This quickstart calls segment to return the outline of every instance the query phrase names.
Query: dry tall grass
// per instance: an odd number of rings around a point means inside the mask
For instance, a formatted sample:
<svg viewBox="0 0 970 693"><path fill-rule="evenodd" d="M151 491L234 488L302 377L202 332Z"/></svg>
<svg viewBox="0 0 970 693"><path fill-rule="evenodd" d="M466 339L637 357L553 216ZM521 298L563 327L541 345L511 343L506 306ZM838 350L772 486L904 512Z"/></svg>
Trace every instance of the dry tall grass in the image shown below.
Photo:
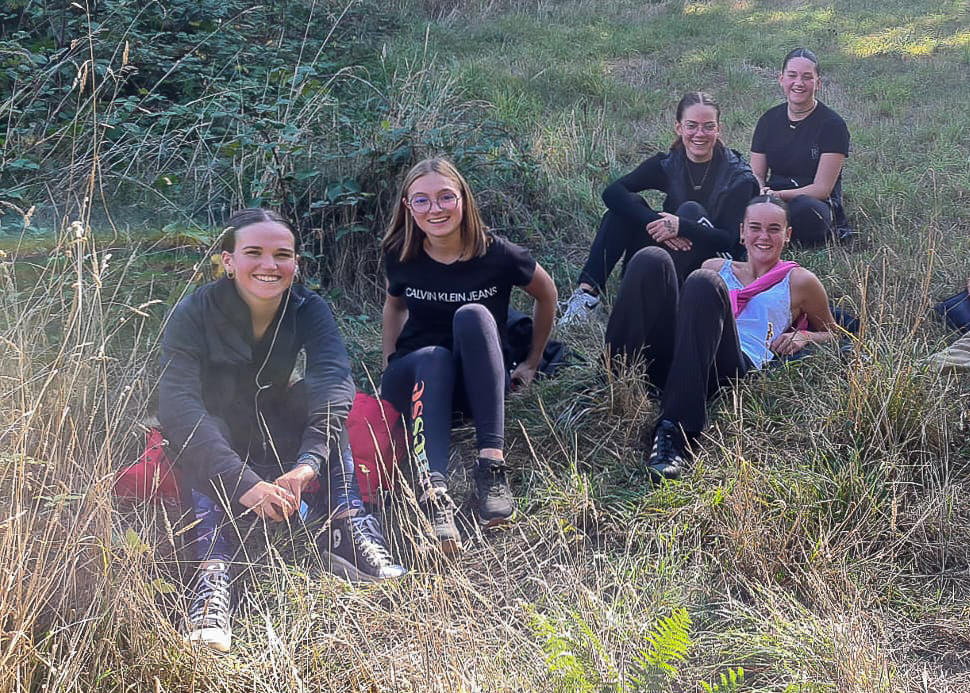
<svg viewBox="0 0 970 693"><path fill-rule="evenodd" d="M917 359L926 349L910 326L924 311L920 301L892 301L893 276L870 277L879 293L859 297L868 314L865 338L847 358L828 352L749 381L715 405L715 427L686 482L651 492L635 474L639 430L654 407L634 374L614 380L597 365L578 366L511 403L510 441L523 520L488 538L472 531L470 552L451 565L426 547L400 546L414 572L399 584L356 589L318 573L318 564L298 534L291 542L272 532L248 579L238 616L233 654L223 659L188 648L177 633L182 611L176 509L158 503L135 507L111 499L112 473L137 453L141 421L150 407L155 339L165 305L140 298L127 273L131 263L96 247L81 224L68 228L47 264L22 283L12 256L0 268L5 286L2 317L2 435L0 557L5 588L0 595L0 690L201 690L466 691L572 690L589 685L624 691L624 678L658 619L685 605L694 621L690 654L669 689L689 691L730 667L743 666L750 690L956 691L968 683L962 651L970 640L964 612L970 560L970 518L966 474L966 383L930 374ZM538 618L566 643L577 659L564 674ZM599 334L595 329L572 337L594 365ZM454 480L460 493L468 484L460 464ZM884 305L896 305L895 321L878 314ZM459 455L466 459L470 439L460 433ZM393 516L399 520L414 515L407 503ZM374 339L364 331L350 339Z"/></svg>
<svg viewBox="0 0 970 693"><path fill-rule="evenodd" d="M862 337L845 356L828 351L750 379L712 405L713 426L686 480L660 490L649 490L638 473L642 429L656 410L634 372L615 379L599 366L601 335L596 326L564 335L585 360L509 402L508 433L521 519L509 529L486 536L470 531L470 549L458 563L446 563L425 546L397 540L413 574L398 584L355 589L323 575L303 536L271 530L257 540L236 623L233 654L219 657L187 647L178 633L183 611L178 509L159 503L133 505L111 498L112 473L139 453L143 421L151 414L156 342L165 311L192 282L204 252L146 265L144 248L108 248L92 239L84 200L45 259L14 250L0 260L0 691L263 691L699 691L729 668L745 668L744 691L961 693L969 689L970 511L968 381L930 373L921 360L950 337L925 317L935 286L966 269L967 226L949 200L963 183L953 170L905 176L882 165L890 153L871 147L857 154L852 191L868 247L856 252L833 248L797 256L863 319ZM571 231L593 228L589 212L601 177L617 166L618 137L607 108L579 108L524 129L535 142L538 178L510 193L498 184L483 191L487 209L566 220L535 247L567 251L553 263L574 270L586 244ZM422 154L427 130L454 141L483 136L477 122L492 106L468 99L444 67L425 49L393 79L393 123L364 142L389 156L407 145ZM659 621L683 606L691 615L690 648L675 677L639 689L629 676ZM460 25L463 8L476 9L483 25L511 10L507 2L429 2L427 8L449 31ZM375 322L347 318L342 326L355 358L374 364L379 350ZM376 254L372 238L361 234L334 257L334 273L350 275ZM464 497L472 436L459 431L453 480ZM83 142L76 179L91 185L96 142ZM406 492L389 517L408 534L414 513ZM372 317L377 280L347 303ZM569 3L539 3L533 13L568 22ZM663 139L661 119L650 117L636 139ZM350 158L344 164L374 182L381 171ZM867 102L835 103L866 124ZM640 6L616 4L625 23L642 18ZM602 4L576 0L582 15L598 15ZM910 185L921 194L919 217L905 193ZM238 159L258 177L257 159L242 151ZM329 243L340 229L314 229ZM209 175L197 160L186 169ZM548 199L568 202L553 211Z"/></svg>

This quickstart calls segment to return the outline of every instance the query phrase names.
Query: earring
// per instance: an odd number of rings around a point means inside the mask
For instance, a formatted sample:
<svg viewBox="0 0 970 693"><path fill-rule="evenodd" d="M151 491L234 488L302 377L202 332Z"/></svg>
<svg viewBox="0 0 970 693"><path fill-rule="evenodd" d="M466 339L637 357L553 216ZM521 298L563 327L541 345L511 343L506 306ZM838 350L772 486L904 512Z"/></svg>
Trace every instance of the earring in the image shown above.
<svg viewBox="0 0 970 693"><path fill-rule="evenodd" d="M231 280L235 278L235 273L232 269L227 268L225 273L227 278Z"/></svg>

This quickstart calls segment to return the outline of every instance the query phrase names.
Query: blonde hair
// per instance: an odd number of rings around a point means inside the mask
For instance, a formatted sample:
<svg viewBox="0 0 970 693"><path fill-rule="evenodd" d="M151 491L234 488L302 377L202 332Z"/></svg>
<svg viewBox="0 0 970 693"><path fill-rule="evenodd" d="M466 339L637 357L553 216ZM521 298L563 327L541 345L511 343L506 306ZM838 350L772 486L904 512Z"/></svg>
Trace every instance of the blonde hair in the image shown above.
<svg viewBox="0 0 970 693"><path fill-rule="evenodd" d="M472 192L466 181L450 161L439 156L420 161L410 169L403 181L399 191L394 215L382 241L382 247L385 252L396 254L400 262L406 262L416 257L424 241L424 234L416 224L411 212L405 204L405 198L409 189L414 182L425 175L436 173L449 179L456 184L461 201L463 211L460 226L461 249L462 257L468 258L485 255L489 242L488 230L482 220Z"/></svg>

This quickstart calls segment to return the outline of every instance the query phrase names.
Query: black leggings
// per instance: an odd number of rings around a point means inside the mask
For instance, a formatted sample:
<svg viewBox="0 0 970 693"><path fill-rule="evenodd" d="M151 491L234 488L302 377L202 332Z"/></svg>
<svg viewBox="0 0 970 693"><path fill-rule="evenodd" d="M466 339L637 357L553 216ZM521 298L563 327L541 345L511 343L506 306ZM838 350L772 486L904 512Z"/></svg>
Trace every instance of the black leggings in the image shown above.
<svg viewBox="0 0 970 693"><path fill-rule="evenodd" d="M628 264L606 331L606 343L611 359L648 360L647 370L651 383L663 391L660 418L679 424L689 433L698 433L707 426L706 400L723 384L731 378L742 377L752 365L741 349L727 286L717 272L702 269L692 272L682 287L678 287L675 265L670 255L656 246L638 251Z"/></svg>
<svg viewBox="0 0 970 693"><path fill-rule="evenodd" d="M467 303L456 312L453 322L453 350L438 346L425 347L393 360L383 372L381 384L381 395L400 412L407 413L414 455L419 473L436 472L446 477L448 464L452 415L456 410L469 414L474 419L478 449L489 448L503 449L504 443L504 398L508 381L501 344L495 319L483 305Z"/></svg>
<svg viewBox="0 0 970 693"><path fill-rule="evenodd" d="M622 256L624 273L629 261L636 252L645 247L660 247L667 251L673 259L677 274L681 282L709 256L695 244L689 251L675 251L656 243L644 227L633 224L611 211L607 211L602 220L595 237L586 263L579 277L579 282L588 284L601 292L604 290L608 277ZM705 208L697 202L687 200L678 207L675 215L712 227ZM641 197L641 203L658 219L662 218Z"/></svg>

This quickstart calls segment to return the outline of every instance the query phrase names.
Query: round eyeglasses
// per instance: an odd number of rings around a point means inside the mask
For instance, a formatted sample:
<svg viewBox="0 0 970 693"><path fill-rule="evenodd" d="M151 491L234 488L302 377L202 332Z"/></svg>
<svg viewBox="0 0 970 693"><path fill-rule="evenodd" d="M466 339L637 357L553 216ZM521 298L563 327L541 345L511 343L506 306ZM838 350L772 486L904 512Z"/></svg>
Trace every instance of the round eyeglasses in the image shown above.
<svg viewBox="0 0 970 693"><path fill-rule="evenodd" d="M444 211L448 210L452 210L456 208L461 198L458 194L450 192L441 193L434 201L428 195L416 195L408 200L408 206L414 212L421 214L429 213L434 203L439 209Z"/></svg>

